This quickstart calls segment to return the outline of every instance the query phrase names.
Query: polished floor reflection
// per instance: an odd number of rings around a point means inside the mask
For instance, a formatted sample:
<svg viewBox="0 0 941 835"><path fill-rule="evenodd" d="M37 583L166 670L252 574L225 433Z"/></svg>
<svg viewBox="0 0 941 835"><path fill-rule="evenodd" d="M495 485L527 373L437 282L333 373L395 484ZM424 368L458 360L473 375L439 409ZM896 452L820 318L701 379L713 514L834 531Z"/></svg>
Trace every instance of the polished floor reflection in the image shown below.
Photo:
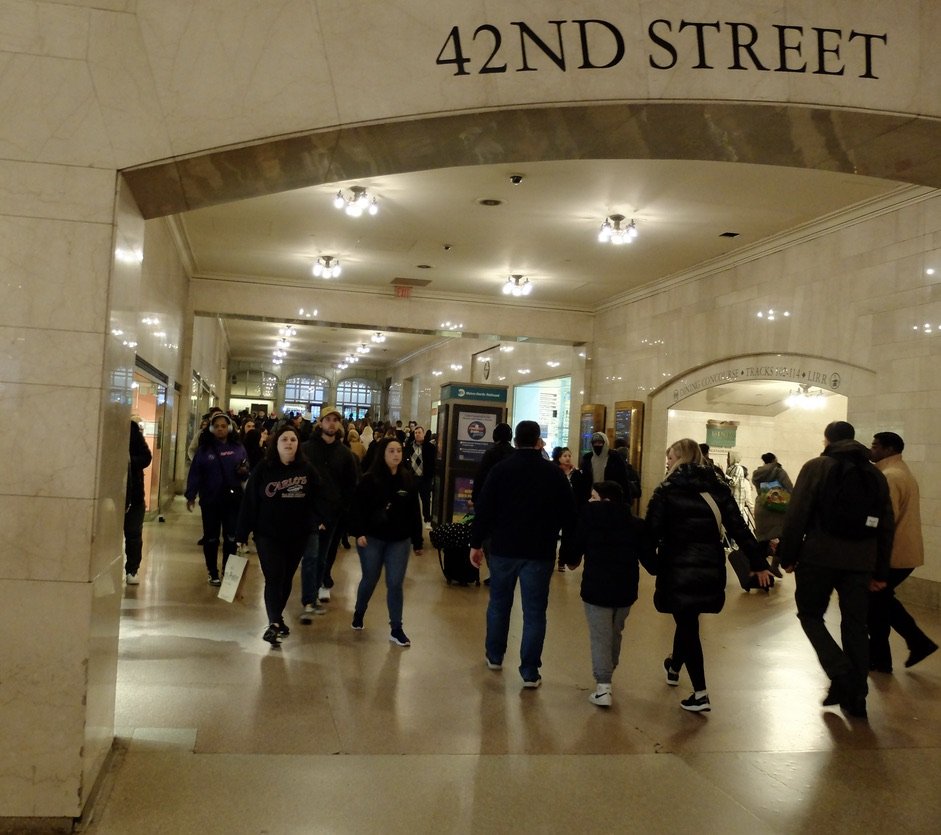
<svg viewBox="0 0 941 835"><path fill-rule="evenodd" d="M871 677L868 724L819 705L827 684L794 615L792 578L785 579L771 594L741 592L731 582L725 612L704 618L704 643L712 713L691 715L678 707L690 688L684 673L679 689L665 686L661 665L672 635L672 620L653 611L649 577L629 618L611 708L593 707L587 633L579 595L580 572L554 575L541 689L524 691L515 669L520 623L516 613L505 670L487 671L482 652L487 588L447 587L432 549L411 560L405 591L405 629L414 645L404 650L389 643L383 586L377 590L361 633L350 629L351 606L359 573L355 551L340 551L330 611L308 627L297 623L299 588L287 615L292 632L278 651L265 644L260 572L253 554L243 601L223 603L205 579L197 515L187 515L179 499L164 524L147 524L141 585L125 590L116 705L117 751L85 830L92 833L719 832L799 832L940 831L941 805L936 776L941 764L941 653L906 671L904 646L894 643L896 674ZM912 609L927 633L941 637L939 613Z"/></svg>

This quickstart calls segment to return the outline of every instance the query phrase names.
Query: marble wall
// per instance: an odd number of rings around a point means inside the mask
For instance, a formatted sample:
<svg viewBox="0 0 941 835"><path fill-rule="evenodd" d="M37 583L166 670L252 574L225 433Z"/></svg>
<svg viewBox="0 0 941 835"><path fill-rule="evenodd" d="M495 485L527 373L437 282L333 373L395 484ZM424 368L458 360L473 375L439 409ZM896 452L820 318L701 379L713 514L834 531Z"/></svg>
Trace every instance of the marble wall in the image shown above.
<svg viewBox="0 0 941 835"><path fill-rule="evenodd" d="M905 457L920 482L927 561L920 577L941 581L941 484L931 476L941 454L936 414L941 398L937 360L941 347L941 195L917 193L904 205L827 230L807 229L801 235L763 244L759 251L737 253L736 263L722 263L612 306L596 315L591 398L612 408L615 400L635 398L655 402L665 393L702 374L704 362L723 368L760 351L766 362L817 365L840 364L848 396L847 415L864 443L878 430L897 431L906 441ZM663 407L648 413L644 445L655 453L666 446L666 415ZM770 322L756 314L769 308L791 311L790 317ZM656 478L661 463L645 457L645 479Z"/></svg>

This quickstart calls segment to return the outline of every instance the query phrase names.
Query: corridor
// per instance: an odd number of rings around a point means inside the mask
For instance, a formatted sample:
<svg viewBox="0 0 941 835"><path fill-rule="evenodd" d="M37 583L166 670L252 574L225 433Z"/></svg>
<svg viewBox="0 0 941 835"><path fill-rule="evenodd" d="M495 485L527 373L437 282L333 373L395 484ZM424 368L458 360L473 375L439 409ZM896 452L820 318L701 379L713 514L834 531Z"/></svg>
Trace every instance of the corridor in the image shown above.
<svg viewBox="0 0 941 835"><path fill-rule="evenodd" d="M412 559L405 587L405 626L414 646L402 650L387 641L384 593L377 589L362 632L350 630L350 607L359 573L355 551L340 551L330 612L307 627L297 623L299 584L287 619L293 632L278 651L262 641L261 576L253 553L243 601L228 605L205 580L198 515L189 515L178 497L164 524L147 523L141 585L126 589L120 628L115 753L81 831L92 833L302 833L691 832L882 832L889 817L894 831L937 832L941 813L936 777L941 761L941 653L907 672L904 647L894 643L896 674L872 677L868 724L820 707L826 682L794 615L792 577L769 594L743 593L730 582L725 612L702 620L712 713L695 715L678 708L690 688L684 672L676 690L663 683L661 661L669 650L673 621L652 609L652 577L642 576L641 595L628 620L611 709L596 708L586 700L593 687L577 571L553 576L542 688L523 691L512 659L520 637L518 611L503 672L486 670L482 647L487 588L446 586L433 548ZM939 613L912 609L928 633L941 636Z"/></svg>

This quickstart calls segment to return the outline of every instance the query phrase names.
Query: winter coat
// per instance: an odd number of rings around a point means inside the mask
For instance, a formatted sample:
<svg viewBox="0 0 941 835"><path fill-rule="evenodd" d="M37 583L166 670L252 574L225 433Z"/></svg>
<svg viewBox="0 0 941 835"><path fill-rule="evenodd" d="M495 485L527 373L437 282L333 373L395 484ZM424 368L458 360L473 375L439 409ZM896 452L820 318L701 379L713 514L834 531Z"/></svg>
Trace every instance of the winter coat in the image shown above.
<svg viewBox="0 0 941 835"><path fill-rule="evenodd" d="M475 515L471 529L471 547L479 548L486 537L491 539L490 554L502 557L554 561L558 534L575 515L575 501L567 480L558 466L544 459L540 450L533 448L521 448L492 468L487 477L475 507Z"/></svg>
<svg viewBox="0 0 941 835"><path fill-rule="evenodd" d="M821 522L821 493L828 474L842 457L870 466L869 450L856 440L844 440L829 444L821 455L805 463L799 474L785 515L781 539L777 552L782 567L789 567L802 562L848 571L871 572L876 580L887 580L894 532L894 519L888 485L883 475L882 509L875 537L851 540L839 537L825 530Z"/></svg>
<svg viewBox="0 0 941 835"><path fill-rule="evenodd" d="M793 491L793 485L787 473L776 460L755 469L751 481L759 492L759 499L755 501L754 517L755 521L755 536L760 541L769 541L776 538L780 538L785 514L767 509L760 500L760 484L777 481L789 491Z"/></svg>
<svg viewBox="0 0 941 835"><path fill-rule="evenodd" d="M354 453L337 437L331 444L324 441L318 427L307 441L301 445L304 455L317 472L322 485L322 505L325 521L329 526L337 522L346 512L352 500L359 475L358 467Z"/></svg>
<svg viewBox="0 0 941 835"><path fill-rule="evenodd" d="M581 586L581 599L587 603L608 608L621 608L631 606L637 599L639 576L638 562L644 555L644 522L632 514L629 505L608 501L591 501L582 506L577 527L578 552L585 555Z"/></svg>
<svg viewBox="0 0 941 835"><path fill-rule="evenodd" d="M221 443L211 434L205 437L204 442L200 444L189 470L185 495L187 501L195 501L198 494L201 504L213 504L221 502L230 495L242 494L241 486L247 472L247 456L244 448L238 441L235 433L230 433L227 440Z"/></svg>
<svg viewBox="0 0 941 835"><path fill-rule="evenodd" d="M895 522L895 528L890 565L893 569L914 568L924 565L924 548L920 514L920 498L918 485L906 463L902 460L901 453L881 459L875 465L886 477L889 487Z"/></svg>
<svg viewBox="0 0 941 835"><path fill-rule="evenodd" d="M646 516L648 557L655 566L656 584L654 603L657 611L669 613L718 613L724 606L726 580L726 557L716 517L701 493L707 492L717 505L727 533L747 556L753 571L767 570L767 564L734 499L727 483L710 467L687 463L676 467L656 489L649 502Z"/></svg>
<svg viewBox="0 0 941 835"><path fill-rule="evenodd" d="M496 465L514 453L515 449L509 441L499 441L492 444L484 453L474 477L471 496L475 509L479 500L484 484L491 469Z"/></svg>
<svg viewBox="0 0 941 835"><path fill-rule="evenodd" d="M361 536L372 537L388 542L396 542L410 539L415 550L421 550L423 545L423 524L419 499L415 481L410 472L400 466L395 475L380 475L375 472L367 472L357 486L349 517L349 532L355 539Z"/></svg>
<svg viewBox="0 0 941 835"><path fill-rule="evenodd" d="M140 428L136 422L131 421L129 443L129 460L126 484L126 496L125 507L126 511L132 506L145 504L144 471L152 462L152 454Z"/></svg>
<svg viewBox="0 0 941 835"><path fill-rule="evenodd" d="M614 481L622 487L626 500L632 500L639 495L639 478L633 485L628 473L628 466L625 461L618 453L609 450L606 436L601 433L595 433L605 438L601 456L597 456L593 449L582 456L580 469L588 484L589 494L592 485L597 481ZM593 467L593 460L598 457L606 457L602 479L594 478Z"/></svg>

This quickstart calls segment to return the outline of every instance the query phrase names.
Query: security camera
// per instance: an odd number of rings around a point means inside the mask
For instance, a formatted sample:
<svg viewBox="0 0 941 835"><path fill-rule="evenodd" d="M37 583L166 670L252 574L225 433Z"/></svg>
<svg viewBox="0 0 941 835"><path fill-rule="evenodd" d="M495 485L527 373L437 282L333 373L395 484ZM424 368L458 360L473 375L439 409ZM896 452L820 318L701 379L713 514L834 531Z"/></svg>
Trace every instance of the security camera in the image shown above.
<svg viewBox="0 0 941 835"><path fill-rule="evenodd" d="M523 175L516 174L509 177L510 181L513 185L517 185L521 184L524 178Z"/></svg>

